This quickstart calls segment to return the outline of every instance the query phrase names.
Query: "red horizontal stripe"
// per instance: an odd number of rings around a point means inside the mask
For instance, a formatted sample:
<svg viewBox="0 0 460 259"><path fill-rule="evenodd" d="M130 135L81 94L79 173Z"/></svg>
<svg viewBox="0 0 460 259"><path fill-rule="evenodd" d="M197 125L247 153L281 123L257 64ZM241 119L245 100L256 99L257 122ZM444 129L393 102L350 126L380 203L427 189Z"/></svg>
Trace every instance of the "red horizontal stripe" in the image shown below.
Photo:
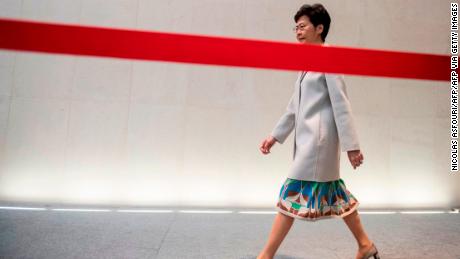
<svg viewBox="0 0 460 259"><path fill-rule="evenodd" d="M0 48L4 49L107 57L192 63L246 67L291 70L302 71L302 70L359 75L436 80L450 80L450 56L444 55L425 54L331 46L309 45L304 44L207 36L108 28L63 24L57 24L31 21L7 19L0 19Z"/></svg>

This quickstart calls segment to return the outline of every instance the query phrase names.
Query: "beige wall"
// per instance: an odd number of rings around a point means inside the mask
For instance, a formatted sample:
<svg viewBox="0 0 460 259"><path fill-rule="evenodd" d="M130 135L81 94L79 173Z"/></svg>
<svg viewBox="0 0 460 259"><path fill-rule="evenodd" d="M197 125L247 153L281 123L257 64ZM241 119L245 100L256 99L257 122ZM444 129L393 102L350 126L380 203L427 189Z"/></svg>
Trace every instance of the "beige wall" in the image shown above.
<svg viewBox="0 0 460 259"><path fill-rule="evenodd" d="M253 69L56 55L6 51L0 51L0 200L7 201L125 205L274 206L291 161L292 135L284 145L276 145L269 156L262 156L258 150L259 143L271 130L283 112L292 92L297 73L289 71ZM460 205L460 176L449 173L449 84L444 82L353 76L346 76L349 95L355 115L365 163L355 172L349 164L346 153L342 153L342 177L363 208L439 207L448 208ZM294 42L293 16L303 1L200 0L193 1L114 0L110 1L77 0L0 0L0 16L92 25ZM347 1L322 1L332 16L332 24L327 43L334 45L445 54L449 54L449 15L450 1Z"/></svg>

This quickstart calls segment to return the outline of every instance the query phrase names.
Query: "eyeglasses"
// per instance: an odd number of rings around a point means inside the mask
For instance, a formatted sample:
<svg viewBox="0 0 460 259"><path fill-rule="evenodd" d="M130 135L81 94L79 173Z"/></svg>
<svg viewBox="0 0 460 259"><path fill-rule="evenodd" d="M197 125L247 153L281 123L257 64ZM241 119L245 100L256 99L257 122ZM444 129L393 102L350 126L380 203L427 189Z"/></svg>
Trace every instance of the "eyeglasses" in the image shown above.
<svg viewBox="0 0 460 259"><path fill-rule="evenodd" d="M304 24L299 24L292 28L293 32L297 32L297 30L304 31L305 29L308 25Z"/></svg>

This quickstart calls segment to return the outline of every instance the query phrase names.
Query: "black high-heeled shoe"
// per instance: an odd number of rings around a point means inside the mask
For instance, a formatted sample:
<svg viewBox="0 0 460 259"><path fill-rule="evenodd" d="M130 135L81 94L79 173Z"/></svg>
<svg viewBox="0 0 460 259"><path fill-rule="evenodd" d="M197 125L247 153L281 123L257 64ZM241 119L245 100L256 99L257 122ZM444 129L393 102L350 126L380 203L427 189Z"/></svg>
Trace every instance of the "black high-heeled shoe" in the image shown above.
<svg viewBox="0 0 460 259"><path fill-rule="evenodd" d="M366 253L363 257L360 258L362 259L366 259L371 258L376 259L380 259L380 257L378 253L378 251L375 245L373 244L372 243L372 248L367 252Z"/></svg>

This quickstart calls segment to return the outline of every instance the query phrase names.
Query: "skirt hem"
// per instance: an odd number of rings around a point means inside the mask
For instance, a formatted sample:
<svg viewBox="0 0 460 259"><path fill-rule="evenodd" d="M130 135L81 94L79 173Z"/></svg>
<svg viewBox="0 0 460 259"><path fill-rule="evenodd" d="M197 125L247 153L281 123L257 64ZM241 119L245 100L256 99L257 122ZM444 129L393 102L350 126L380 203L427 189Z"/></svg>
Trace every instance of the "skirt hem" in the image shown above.
<svg viewBox="0 0 460 259"><path fill-rule="evenodd" d="M357 200L356 202L351 208L351 209L339 215L327 215L314 218L307 218L299 216L283 209L278 206L277 205L276 210L284 214L285 215L292 217L296 219L307 221L315 221L324 219L339 218L343 218L352 213L357 209L360 203Z"/></svg>

